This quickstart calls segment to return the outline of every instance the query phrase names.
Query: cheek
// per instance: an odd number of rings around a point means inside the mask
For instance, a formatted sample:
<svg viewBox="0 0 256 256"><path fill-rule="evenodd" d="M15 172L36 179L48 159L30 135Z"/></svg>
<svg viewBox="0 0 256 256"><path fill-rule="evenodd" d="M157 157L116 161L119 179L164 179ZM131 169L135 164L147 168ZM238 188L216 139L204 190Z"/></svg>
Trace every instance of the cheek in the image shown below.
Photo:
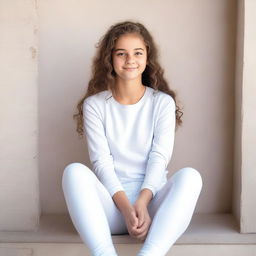
<svg viewBox="0 0 256 256"><path fill-rule="evenodd" d="M142 66L146 66L147 62L147 59L145 58L141 59L140 58L140 63Z"/></svg>
<svg viewBox="0 0 256 256"><path fill-rule="evenodd" d="M114 59L112 59L112 65L114 70L116 70L117 64L116 65L116 60Z"/></svg>
<svg viewBox="0 0 256 256"><path fill-rule="evenodd" d="M114 58L113 61L113 66L116 67L120 66L122 64L122 60L117 58Z"/></svg>

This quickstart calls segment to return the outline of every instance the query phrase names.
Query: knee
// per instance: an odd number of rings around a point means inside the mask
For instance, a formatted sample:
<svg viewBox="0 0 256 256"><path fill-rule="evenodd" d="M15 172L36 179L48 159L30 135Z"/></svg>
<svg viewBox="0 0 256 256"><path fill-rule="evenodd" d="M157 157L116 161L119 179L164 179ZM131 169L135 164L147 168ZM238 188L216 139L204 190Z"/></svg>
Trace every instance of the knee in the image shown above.
<svg viewBox="0 0 256 256"><path fill-rule="evenodd" d="M80 179L83 177L88 176L90 177L90 175L92 172L88 167L83 164L79 163L72 163L68 165L67 165L64 170L62 178L62 183L64 183L66 181L70 181Z"/></svg>
<svg viewBox="0 0 256 256"><path fill-rule="evenodd" d="M181 174L182 180L183 180L187 183L191 184L193 187L197 187L201 189L203 184L202 178L200 172L195 169L191 167L186 167L182 169L181 170Z"/></svg>

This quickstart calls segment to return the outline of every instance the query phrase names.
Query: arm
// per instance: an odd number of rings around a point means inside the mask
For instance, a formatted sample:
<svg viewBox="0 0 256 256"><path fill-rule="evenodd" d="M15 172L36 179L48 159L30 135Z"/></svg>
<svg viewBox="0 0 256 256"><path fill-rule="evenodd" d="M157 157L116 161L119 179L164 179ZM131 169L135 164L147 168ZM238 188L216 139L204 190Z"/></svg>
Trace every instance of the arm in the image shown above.
<svg viewBox="0 0 256 256"><path fill-rule="evenodd" d="M147 206L148 206L148 205L151 200L153 196L153 194L151 190L146 188L144 189L142 189L137 200L138 201L142 202L143 203Z"/></svg>
<svg viewBox="0 0 256 256"><path fill-rule="evenodd" d="M120 211L120 212L124 214L124 213L128 211L132 211L133 209L133 207L130 202L124 191L120 191L116 192L113 196L113 199L117 207Z"/></svg>
<svg viewBox="0 0 256 256"><path fill-rule="evenodd" d="M172 153L173 148L176 118L175 111L176 107L173 98L167 104L163 104L162 108L159 109L159 114L154 131L154 136L151 150L149 156L144 181L141 188L140 194L134 205L135 210L138 217L138 227L137 229L138 233L136 237L141 240L144 240L148 232L149 228L151 224L151 219L149 215L147 207L150 201L154 196L161 182L166 169L167 165L170 160Z"/></svg>
<svg viewBox="0 0 256 256"><path fill-rule="evenodd" d="M171 158L173 149L175 132L176 116L175 112L176 108L175 102L171 97L167 97L160 103L163 103L159 107L159 113L155 124L154 131L154 135L151 150L149 154L144 181L142 185L141 190L147 189L151 191L153 198L161 183L163 178L168 164ZM144 199L144 196L140 195L139 200L142 196Z"/></svg>
<svg viewBox="0 0 256 256"><path fill-rule="evenodd" d="M112 197L117 191L122 191L124 190L115 172L114 167L113 158L110 151L105 133L103 123L100 114L91 105L84 101L83 108L83 113L85 133L87 141L90 160L93 166L93 170L98 178L101 182L106 188L109 192Z"/></svg>

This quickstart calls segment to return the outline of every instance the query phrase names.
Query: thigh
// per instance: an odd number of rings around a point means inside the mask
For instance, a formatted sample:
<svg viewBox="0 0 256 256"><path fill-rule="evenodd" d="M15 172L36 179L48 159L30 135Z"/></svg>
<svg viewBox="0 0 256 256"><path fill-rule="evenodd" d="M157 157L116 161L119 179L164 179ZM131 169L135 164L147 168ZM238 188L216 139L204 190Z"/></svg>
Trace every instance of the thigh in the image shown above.
<svg viewBox="0 0 256 256"><path fill-rule="evenodd" d="M149 205L149 213L151 217L153 217L164 200L168 200L168 194L171 193L173 194L170 198L172 201L174 194L177 194L181 197L185 197L182 199L188 202L185 204L190 204L196 201L201 190L202 184L202 179L200 174L196 169L189 167L185 167L187 168L182 168L174 173L167 181L163 187L157 192L155 196L152 200Z"/></svg>
<svg viewBox="0 0 256 256"><path fill-rule="evenodd" d="M93 173L95 177L94 181L96 186L97 193L98 195L105 212L109 225L111 233L112 234L124 234L128 232L126 226L124 218L122 214L117 207L114 202L111 196L107 190L104 186L98 179L94 173Z"/></svg>
<svg viewBox="0 0 256 256"><path fill-rule="evenodd" d="M162 187L155 195L154 197L149 204L148 207L149 214L152 219L155 215L160 206L166 197L167 194L171 189L174 184L172 177L167 180L167 181Z"/></svg>
<svg viewBox="0 0 256 256"><path fill-rule="evenodd" d="M83 195L79 195L82 200L85 201L87 197L86 196L87 193L91 193L96 196L95 200L99 199L102 206L110 228L111 234L118 234L127 232L126 225L123 217L121 213L115 204L111 196L103 184L102 184L93 171L83 164L79 163L72 163L65 168L64 175L63 184L74 184L70 187L76 188L80 186L85 188L80 190L80 193L84 193ZM94 198L90 203L90 204L94 204L93 203ZM93 208L93 205L90 206Z"/></svg>

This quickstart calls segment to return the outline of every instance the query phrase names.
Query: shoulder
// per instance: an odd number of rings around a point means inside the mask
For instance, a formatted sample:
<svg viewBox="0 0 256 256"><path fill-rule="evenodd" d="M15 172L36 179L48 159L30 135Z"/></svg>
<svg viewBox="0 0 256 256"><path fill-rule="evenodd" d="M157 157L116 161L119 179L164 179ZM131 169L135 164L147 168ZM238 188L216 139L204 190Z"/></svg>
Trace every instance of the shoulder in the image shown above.
<svg viewBox="0 0 256 256"><path fill-rule="evenodd" d="M90 106L96 105L103 104L107 98L109 94L109 91L105 90L103 91L102 91L96 94L90 96L85 99L83 104L86 105L84 104L92 105Z"/></svg>
<svg viewBox="0 0 256 256"><path fill-rule="evenodd" d="M175 101L174 100L172 96L164 92L157 90L155 90L151 88L151 91L154 96L155 102L155 103L159 108L163 108L167 106L171 106L170 107L175 109L176 107Z"/></svg>
<svg viewBox="0 0 256 256"><path fill-rule="evenodd" d="M106 90L105 90L93 95L92 95L88 97L84 100L83 105L84 108L88 106L95 109L103 109L107 99L111 96L111 95L110 91Z"/></svg>
<svg viewBox="0 0 256 256"><path fill-rule="evenodd" d="M106 90L105 90L90 96L85 99L83 103L83 110L84 114L88 112L88 111L92 112L92 111L99 116L103 117L105 102L106 104L106 100L109 96L110 92Z"/></svg>

